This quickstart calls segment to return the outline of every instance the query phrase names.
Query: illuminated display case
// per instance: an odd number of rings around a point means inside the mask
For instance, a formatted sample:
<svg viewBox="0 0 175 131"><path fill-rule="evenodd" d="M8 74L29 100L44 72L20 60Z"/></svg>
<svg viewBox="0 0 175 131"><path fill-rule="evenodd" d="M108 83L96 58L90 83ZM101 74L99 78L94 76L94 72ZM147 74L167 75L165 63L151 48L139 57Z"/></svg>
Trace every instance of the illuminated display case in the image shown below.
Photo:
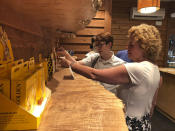
<svg viewBox="0 0 175 131"><path fill-rule="evenodd" d="M172 35L170 38L169 43L168 56L168 58L167 63L169 67L171 67L175 68L175 35Z"/></svg>
<svg viewBox="0 0 175 131"><path fill-rule="evenodd" d="M47 88L46 89L46 96L43 101L41 105L36 105L34 106L34 110L31 112L28 111L21 106L16 104L16 103L12 101L7 97L0 93L0 106L1 104L0 113L0 130L24 130L37 129L39 126L42 115L44 110L51 95L51 91Z"/></svg>

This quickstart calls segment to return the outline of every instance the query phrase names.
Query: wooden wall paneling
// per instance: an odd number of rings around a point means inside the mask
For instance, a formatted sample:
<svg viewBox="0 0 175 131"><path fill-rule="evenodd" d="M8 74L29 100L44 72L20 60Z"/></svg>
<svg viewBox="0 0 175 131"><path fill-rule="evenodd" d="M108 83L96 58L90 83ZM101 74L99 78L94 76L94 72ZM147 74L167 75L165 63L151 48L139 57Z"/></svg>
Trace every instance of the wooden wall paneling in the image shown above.
<svg viewBox="0 0 175 131"><path fill-rule="evenodd" d="M155 21L151 20L144 20L146 21L142 20L133 20L129 18L123 17L119 17L117 18L113 18L112 21L112 26L116 27L115 26L115 24L118 25L119 24L124 26L125 25L131 26L138 25L144 23L152 25L155 25ZM166 26L166 22L165 19L162 23L162 24L161 28L165 26ZM131 17L129 15L126 16Z"/></svg>
<svg viewBox="0 0 175 131"><path fill-rule="evenodd" d="M82 52L89 52L90 51L89 46L90 45L80 45L82 46L76 45L68 45L64 44L63 47L68 50L73 50L75 52L81 51Z"/></svg>
<svg viewBox="0 0 175 131"><path fill-rule="evenodd" d="M59 29L62 31L72 32L76 32L76 31L84 28L84 27L81 23L82 20L91 19L95 14L94 8L93 8L91 0L56 0L52 1L48 0L32 0L28 1L24 0L18 0L12 1L4 0L0 0L0 6L2 3L6 5L6 7L11 8L17 12L19 12L23 14L28 17L33 18L37 21L38 26L50 27L51 28L55 31L55 30Z"/></svg>
<svg viewBox="0 0 175 131"><path fill-rule="evenodd" d="M158 65L160 66L158 67L164 67L164 63L163 65L162 60L160 62L159 60L155 63Z"/></svg>
<svg viewBox="0 0 175 131"><path fill-rule="evenodd" d="M93 28L98 27L104 28L104 22L106 22L102 19L103 20L99 19L92 19L89 25L85 26L88 27L95 27Z"/></svg>
<svg viewBox="0 0 175 131"><path fill-rule="evenodd" d="M34 19L29 18L24 15L23 15L18 12L18 13L10 8L8 8L2 4L0 4L0 24L6 32L10 41L11 41L12 48L15 60L18 59L22 58L26 60L27 60L31 57L38 57L39 53L42 53L44 58L45 57L46 57L48 53L48 52L52 46L50 46L50 41L49 43L44 40L43 37L43 32L40 27Z"/></svg>
<svg viewBox="0 0 175 131"><path fill-rule="evenodd" d="M112 34L115 35L120 34L118 35L124 34L122 35L127 35L128 33L128 29L124 29L118 28L119 29L114 28L116 29L112 29Z"/></svg>
<svg viewBox="0 0 175 131"><path fill-rule="evenodd" d="M112 3L112 32L114 39L114 41L113 48L112 48L115 53L117 53L117 51L127 49L128 40L127 36L128 32L128 30L131 26L130 23L129 14L130 10L129 8L131 7L131 3L133 3L133 1L131 2L132 1L120 0L113 0Z"/></svg>
<svg viewBox="0 0 175 131"><path fill-rule="evenodd" d="M24 60L28 60L31 57L35 57L36 59L39 55L39 53L42 53L44 58L45 57L47 56L47 51L45 50L48 50L48 47L45 47L45 43L44 45L43 42L27 42L21 39L20 40L18 39L10 38L10 39L12 46L13 53L15 57L15 60L23 58Z"/></svg>
<svg viewBox="0 0 175 131"><path fill-rule="evenodd" d="M99 10L98 12L97 10L96 16L92 19L100 19L104 20L105 18L105 11L103 10Z"/></svg>
<svg viewBox="0 0 175 131"><path fill-rule="evenodd" d="M127 40L127 38L128 40L127 35L119 34L115 34L117 35L113 35L114 40Z"/></svg>
<svg viewBox="0 0 175 131"><path fill-rule="evenodd" d="M89 36L93 36L98 34L104 32L104 29L102 28L86 28L82 30L81 30L76 33L78 35L84 35L85 37L85 35Z"/></svg>
<svg viewBox="0 0 175 131"><path fill-rule="evenodd" d="M42 33L40 27L38 27L37 22L28 18L21 14L16 13L15 11L10 9L11 8L7 8L1 4L0 7L0 24L8 25L9 26L16 29L26 32L39 36L42 36Z"/></svg>
<svg viewBox="0 0 175 131"><path fill-rule="evenodd" d="M119 29L124 30L128 30L131 26L132 25L124 23L122 24L118 24L112 23L113 26L112 31L114 30L114 31Z"/></svg>
<svg viewBox="0 0 175 131"><path fill-rule="evenodd" d="M111 27L112 13L112 0L106 0L104 1L105 9L105 20L104 31L106 32L110 32L111 34Z"/></svg>
<svg viewBox="0 0 175 131"><path fill-rule="evenodd" d="M163 52L165 51L162 51L159 56L158 60L162 60L160 61L164 60L165 53Z"/></svg>
<svg viewBox="0 0 175 131"><path fill-rule="evenodd" d="M89 45L91 44L91 40L92 36L93 36L108 30L110 33L111 31L110 27L111 25L111 17L109 13L112 5L112 0L105 0L105 3L102 8L100 8L99 12L98 10L95 17L91 20L90 24L87 25L86 28L83 29L76 32L77 37L72 39L63 40L61 44L62 44L63 47L68 50L73 50L75 55L80 59L84 58L86 53L87 53L91 50L90 49ZM108 14L107 12L108 10Z"/></svg>
<svg viewBox="0 0 175 131"><path fill-rule="evenodd" d="M91 41L91 37L87 37L77 36L76 38L70 39L66 39L61 42L65 43L69 43L80 44L84 44L85 42L85 44L89 43L90 45Z"/></svg>
<svg viewBox="0 0 175 131"><path fill-rule="evenodd" d="M5 30L11 43L12 48L15 60L23 58L24 60L28 60L29 58L34 56L36 60L36 58L38 58L39 53L42 53L43 57L47 57L49 51L51 47L50 44L46 44L46 43L43 38L43 37L27 32L26 32L22 30L17 29L7 25L2 25L4 30Z"/></svg>
<svg viewBox="0 0 175 131"><path fill-rule="evenodd" d="M125 45L119 45L121 46L116 45L118 46L113 46L112 49L113 50L117 51L122 50L128 49L126 48L129 46Z"/></svg>
<svg viewBox="0 0 175 131"><path fill-rule="evenodd" d="M9 37L14 39L18 39L23 41L26 42L36 42L40 40L41 39L43 38L41 37L39 37L35 35L29 34L31 33L24 32L20 30L15 29L8 26L4 26L4 30L5 30L8 36Z"/></svg>
<svg viewBox="0 0 175 131"><path fill-rule="evenodd" d="M127 39L121 40L116 39L115 41L114 39L113 46L123 46L121 45L127 46L128 44L128 40Z"/></svg>
<svg viewBox="0 0 175 131"><path fill-rule="evenodd" d="M77 56L77 60L81 60L81 59L85 58L85 54L84 53L82 54L78 53L80 52L75 52L74 55Z"/></svg>

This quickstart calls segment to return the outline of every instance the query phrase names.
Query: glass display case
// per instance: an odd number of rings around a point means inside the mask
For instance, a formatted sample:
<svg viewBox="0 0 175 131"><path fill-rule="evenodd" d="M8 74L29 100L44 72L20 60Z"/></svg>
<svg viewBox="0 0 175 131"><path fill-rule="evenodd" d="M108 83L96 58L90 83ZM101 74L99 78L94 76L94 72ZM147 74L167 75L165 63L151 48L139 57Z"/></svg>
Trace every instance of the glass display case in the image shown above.
<svg viewBox="0 0 175 131"><path fill-rule="evenodd" d="M175 68L175 35L172 35L170 38L169 42L168 55L167 63L169 67L171 67Z"/></svg>

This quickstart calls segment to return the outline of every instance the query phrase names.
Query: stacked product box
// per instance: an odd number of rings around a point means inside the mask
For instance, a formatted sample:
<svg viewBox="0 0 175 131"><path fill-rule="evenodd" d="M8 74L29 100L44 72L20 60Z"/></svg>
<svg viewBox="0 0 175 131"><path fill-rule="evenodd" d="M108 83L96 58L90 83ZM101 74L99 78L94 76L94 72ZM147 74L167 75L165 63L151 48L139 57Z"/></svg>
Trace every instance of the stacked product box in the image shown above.
<svg viewBox="0 0 175 131"><path fill-rule="evenodd" d="M38 79L37 93L36 91L37 97L37 103L40 104L42 103L43 99L43 97L44 99L46 95L45 92L46 94L45 80L44 70L43 63L36 65L37 79L38 77L37 81Z"/></svg>
<svg viewBox="0 0 175 131"><path fill-rule="evenodd" d="M29 72L28 69L28 61L25 62L14 67L12 67L11 78L11 99L17 104L21 106L26 110L30 112L32 112L35 104L36 102L36 93L35 80L34 80L35 78L33 74L34 73Z"/></svg>
<svg viewBox="0 0 175 131"><path fill-rule="evenodd" d="M47 83L48 80L48 63L47 59L43 59L41 54L39 54L39 64L41 64L43 66L44 70L44 78Z"/></svg>
<svg viewBox="0 0 175 131"><path fill-rule="evenodd" d="M4 65L0 65L0 93L1 93L10 99L10 78L8 77L7 68L7 64L2 64Z"/></svg>
<svg viewBox="0 0 175 131"><path fill-rule="evenodd" d="M4 95L10 99L10 94L11 90L10 85L11 72L11 68L16 65L18 65L18 64L23 62L23 59L19 59L21 60L13 61L8 62L10 63L5 63L0 65L0 92Z"/></svg>
<svg viewBox="0 0 175 131"><path fill-rule="evenodd" d="M41 104L45 96L45 91L46 93L45 88L45 81L44 70L43 63L42 63L35 65L35 63L34 59L30 59L29 64L29 71L32 72L33 72L35 81L36 91L36 100L37 104Z"/></svg>

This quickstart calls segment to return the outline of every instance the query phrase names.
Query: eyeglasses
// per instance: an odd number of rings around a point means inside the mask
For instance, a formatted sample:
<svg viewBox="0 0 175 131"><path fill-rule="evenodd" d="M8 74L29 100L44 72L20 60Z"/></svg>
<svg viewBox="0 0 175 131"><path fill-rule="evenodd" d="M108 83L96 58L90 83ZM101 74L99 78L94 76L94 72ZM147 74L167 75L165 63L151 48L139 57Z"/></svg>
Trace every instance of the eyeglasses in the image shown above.
<svg viewBox="0 0 175 131"><path fill-rule="evenodd" d="M104 41L95 41L95 46L100 48L105 44L107 43Z"/></svg>

